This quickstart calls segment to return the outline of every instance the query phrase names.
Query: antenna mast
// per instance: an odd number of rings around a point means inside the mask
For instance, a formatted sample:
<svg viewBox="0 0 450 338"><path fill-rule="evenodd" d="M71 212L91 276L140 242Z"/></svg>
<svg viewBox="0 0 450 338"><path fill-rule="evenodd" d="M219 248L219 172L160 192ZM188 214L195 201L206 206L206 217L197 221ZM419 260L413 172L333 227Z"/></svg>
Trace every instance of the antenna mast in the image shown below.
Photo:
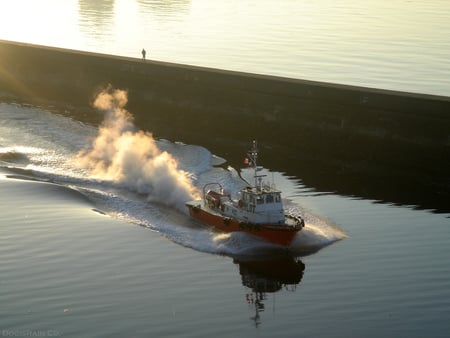
<svg viewBox="0 0 450 338"><path fill-rule="evenodd" d="M257 144L256 140L253 140L253 142L251 150L249 150L247 154L250 162L249 164L253 167L254 171L254 187L258 189L261 189L262 185L262 177L267 176L265 175L257 175L258 168L257 164L258 152Z"/></svg>

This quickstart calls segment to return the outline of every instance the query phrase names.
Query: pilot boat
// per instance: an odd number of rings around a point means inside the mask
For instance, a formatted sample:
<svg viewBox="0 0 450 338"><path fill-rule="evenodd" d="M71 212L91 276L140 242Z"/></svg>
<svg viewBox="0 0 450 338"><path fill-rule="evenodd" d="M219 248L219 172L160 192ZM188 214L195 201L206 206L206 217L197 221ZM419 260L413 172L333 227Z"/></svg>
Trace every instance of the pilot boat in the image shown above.
<svg viewBox="0 0 450 338"><path fill-rule="evenodd" d="M254 184L241 189L237 194L237 198L232 198L230 192L224 189L221 184L213 182L204 185L202 199L187 202L186 205L192 218L224 232L244 232L258 237L264 240L281 246L288 247L297 233L305 226L304 220L300 217L286 214L284 210L280 191L275 188L274 184L267 184L262 181L265 176L257 174L262 168L257 166L258 151L256 141L253 141L253 146L248 152L245 161L254 171Z"/></svg>

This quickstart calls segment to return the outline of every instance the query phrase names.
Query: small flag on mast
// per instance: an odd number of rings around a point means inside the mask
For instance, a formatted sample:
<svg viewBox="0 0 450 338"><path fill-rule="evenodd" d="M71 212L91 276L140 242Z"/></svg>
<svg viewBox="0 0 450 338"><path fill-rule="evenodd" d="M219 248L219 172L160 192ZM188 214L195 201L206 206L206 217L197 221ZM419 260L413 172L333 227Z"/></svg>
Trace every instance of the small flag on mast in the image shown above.
<svg viewBox="0 0 450 338"><path fill-rule="evenodd" d="M244 159L244 164L248 165L250 167L254 167L254 163L252 159L247 157Z"/></svg>

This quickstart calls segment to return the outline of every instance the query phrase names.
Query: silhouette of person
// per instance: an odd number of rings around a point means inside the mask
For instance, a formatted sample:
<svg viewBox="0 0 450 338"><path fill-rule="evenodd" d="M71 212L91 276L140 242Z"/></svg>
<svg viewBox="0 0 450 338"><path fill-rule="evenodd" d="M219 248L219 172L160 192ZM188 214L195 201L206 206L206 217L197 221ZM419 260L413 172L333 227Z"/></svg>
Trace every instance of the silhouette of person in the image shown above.
<svg viewBox="0 0 450 338"><path fill-rule="evenodd" d="M146 58L146 53L145 49L141 49L143 50L141 51L143 60L147 59Z"/></svg>

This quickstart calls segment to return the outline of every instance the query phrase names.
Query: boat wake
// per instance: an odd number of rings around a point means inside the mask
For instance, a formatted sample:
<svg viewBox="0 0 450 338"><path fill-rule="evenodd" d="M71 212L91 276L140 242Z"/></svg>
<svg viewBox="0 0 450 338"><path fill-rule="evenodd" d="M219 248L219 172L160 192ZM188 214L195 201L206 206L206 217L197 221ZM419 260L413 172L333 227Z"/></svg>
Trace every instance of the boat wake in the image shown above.
<svg viewBox="0 0 450 338"><path fill-rule="evenodd" d="M42 109L11 104L0 104L0 119L7 122L0 125L0 170L6 178L29 179L50 182L81 193L91 201L94 210L112 217L150 229L181 245L203 252L233 256L249 256L283 253L285 249L245 233L220 233L191 219L183 204L195 195L206 182L216 181L232 193L246 185L239 172L231 167L224 168L224 161L203 147L153 139L150 134L136 131L129 120L125 120L126 127L110 126L103 124L101 128L115 128L115 140L126 134L121 143L112 147L107 138L98 138L102 131L68 118ZM305 221L305 228L296 235L289 249L294 254L299 256L312 253L345 237L344 233L330 222L305 210L295 201L285 201L289 212L301 216ZM135 139L144 140L146 152L135 151L131 155L125 150L141 148Z"/></svg>

